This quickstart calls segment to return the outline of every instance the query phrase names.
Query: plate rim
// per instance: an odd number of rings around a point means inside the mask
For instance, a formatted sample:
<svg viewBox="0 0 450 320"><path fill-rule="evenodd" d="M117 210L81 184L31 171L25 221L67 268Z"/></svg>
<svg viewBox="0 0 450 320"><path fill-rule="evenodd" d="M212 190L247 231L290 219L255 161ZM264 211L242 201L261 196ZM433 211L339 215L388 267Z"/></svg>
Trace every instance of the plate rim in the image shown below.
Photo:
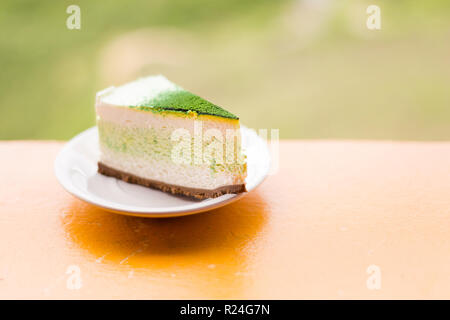
<svg viewBox="0 0 450 320"><path fill-rule="evenodd" d="M247 192L236 194L232 194L229 198L222 201L212 203L208 205L198 208L185 209L162 211L130 208L125 210L114 207L104 203L98 203L86 196L76 188L76 186L65 178L65 174L64 165L60 162L64 159L64 154L70 150L86 136L97 130L97 126L93 126L79 133L67 142L64 145L58 153L54 161L54 173L59 183L69 194L98 208L100 208L113 213L130 216L152 218L162 218L186 216L211 210L225 206L242 198L257 187L267 178L271 164L271 158L269 149L266 142L259 136L255 133L260 142L263 142L264 147L267 154L267 161L264 173L259 175L251 188L247 189ZM241 124L241 129L253 131L252 130Z"/></svg>

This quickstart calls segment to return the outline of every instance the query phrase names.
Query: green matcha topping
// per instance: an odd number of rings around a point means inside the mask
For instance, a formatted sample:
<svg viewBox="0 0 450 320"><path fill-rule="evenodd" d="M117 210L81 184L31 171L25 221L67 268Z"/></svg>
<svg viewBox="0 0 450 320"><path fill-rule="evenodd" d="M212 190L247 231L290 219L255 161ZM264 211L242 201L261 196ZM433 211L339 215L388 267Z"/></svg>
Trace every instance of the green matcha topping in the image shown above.
<svg viewBox="0 0 450 320"><path fill-rule="evenodd" d="M233 119L239 119L237 116L210 102L194 94L184 90L180 89L178 90L164 91L137 106L129 106L133 108L146 111L163 111L167 110L183 112L183 113L194 112L201 114L210 115Z"/></svg>

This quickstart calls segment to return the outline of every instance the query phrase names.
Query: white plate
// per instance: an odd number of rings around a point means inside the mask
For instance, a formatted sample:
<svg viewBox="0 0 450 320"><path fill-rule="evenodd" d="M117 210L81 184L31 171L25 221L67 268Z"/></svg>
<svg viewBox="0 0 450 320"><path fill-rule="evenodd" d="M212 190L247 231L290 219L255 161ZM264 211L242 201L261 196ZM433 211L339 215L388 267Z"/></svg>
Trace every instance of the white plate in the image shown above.
<svg viewBox="0 0 450 320"><path fill-rule="evenodd" d="M180 196L176 196L152 189L129 183L97 173L97 162L99 158L98 137L97 127L92 127L74 137L62 148L55 161L55 173L58 180L67 191L77 197L94 205L116 213L147 217L162 217L179 216L202 212L223 206L237 200L247 193L229 194L217 198L202 200L193 200ZM246 181L246 187L249 192L258 186L268 174L270 166L270 156L268 146L264 139L258 136L254 130L241 126L243 150L247 156L248 175Z"/></svg>

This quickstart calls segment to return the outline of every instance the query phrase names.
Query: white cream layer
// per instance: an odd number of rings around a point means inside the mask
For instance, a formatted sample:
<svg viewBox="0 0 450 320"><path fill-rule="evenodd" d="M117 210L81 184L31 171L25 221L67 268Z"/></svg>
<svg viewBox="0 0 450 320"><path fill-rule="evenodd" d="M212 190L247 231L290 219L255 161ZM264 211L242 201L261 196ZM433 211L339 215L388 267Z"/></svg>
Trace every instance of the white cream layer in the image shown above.
<svg viewBox="0 0 450 320"><path fill-rule="evenodd" d="M185 165L181 164L177 164L171 161L160 161L153 159L147 159L136 157L132 157L126 154L121 154L105 147L101 147L101 157L100 161L104 164L112 168L144 178L158 181L170 184L187 187L205 189L211 190L223 186L237 184L233 175L218 172L212 175L211 170L207 167Z"/></svg>

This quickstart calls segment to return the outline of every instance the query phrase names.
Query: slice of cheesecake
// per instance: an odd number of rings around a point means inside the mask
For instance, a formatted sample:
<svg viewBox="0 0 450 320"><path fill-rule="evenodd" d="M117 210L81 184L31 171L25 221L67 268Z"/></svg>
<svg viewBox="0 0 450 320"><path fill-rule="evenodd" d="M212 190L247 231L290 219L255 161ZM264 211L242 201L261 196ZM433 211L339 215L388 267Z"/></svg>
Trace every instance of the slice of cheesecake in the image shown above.
<svg viewBox="0 0 450 320"><path fill-rule="evenodd" d="M224 194L245 192L245 180L247 173L245 158L241 151L239 118L231 113L179 87L162 76L149 76L116 88L112 87L97 93L96 106L97 122L101 155L98 164L99 173L133 183L176 194L202 199L220 196Z"/></svg>

